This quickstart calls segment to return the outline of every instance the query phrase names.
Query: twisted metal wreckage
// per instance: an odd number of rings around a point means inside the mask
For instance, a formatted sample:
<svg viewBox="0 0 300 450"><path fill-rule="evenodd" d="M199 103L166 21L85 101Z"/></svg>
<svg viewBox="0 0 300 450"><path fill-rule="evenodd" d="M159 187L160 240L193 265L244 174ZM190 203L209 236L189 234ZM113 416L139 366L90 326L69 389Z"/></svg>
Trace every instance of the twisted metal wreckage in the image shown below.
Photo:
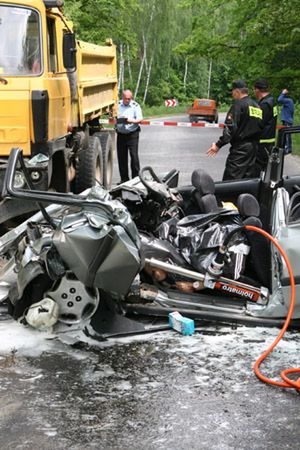
<svg viewBox="0 0 300 450"><path fill-rule="evenodd" d="M289 305L290 281L286 266L277 250L262 236L255 232L253 227L261 228L274 236L285 251L293 267L296 285L296 302L291 326L300 327L300 269L297 263L300 252L300 177L283 177L283 144L286 134L300 132L300 126L280 130L277 144L270 155L268 168L261 178L214 183L210 176L202 170L192 172L192 186L177 187L178 171L174 169L161 180L149 166L141 170L140 177L118 186L109 192L100 187L94 187L79 195L31 190L30 176L26 178L28 189L17 189L14 185L15 173L21 170L27 177L21 149L13 149L9 159L3 194L8 198L38 202L40 209L38 213L0 238L0 254L2 261L0 273L0 301L8 305L9 312L14 318L37 328L52 327L80 328L90 335L105 336L126 333L142 332L147 329L141 317L150 316L165 316L175 310L196 319L254 325L279 326L283 324Z"/></svg>

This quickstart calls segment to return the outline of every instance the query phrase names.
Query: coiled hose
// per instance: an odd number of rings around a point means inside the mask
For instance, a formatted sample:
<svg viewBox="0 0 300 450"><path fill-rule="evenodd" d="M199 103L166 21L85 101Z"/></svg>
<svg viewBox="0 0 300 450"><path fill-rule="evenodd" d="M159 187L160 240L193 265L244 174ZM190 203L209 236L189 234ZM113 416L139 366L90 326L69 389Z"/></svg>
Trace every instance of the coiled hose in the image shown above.
<svg viewBox="0 0 300 450"><path fill-rule="evenodd" d="M247 230L259 233L271 241L273 245L277 248L285 262L289 273L291 288L289 310L282 329L274 341L256 361L253 368L256 376L262 381L269 384L285 388L293 388L300 392L300 377L296 380L289 379L288 375L298 373L300 376L300 368L291 368L283 370L280 375L283 381L277 381L264 376L260 371L260 365L276 346L285 334L291 320L294 309L295 301L295 284L294 277L291 265L285 252L276 240L267 232L257 227L249 225L243 227Z"/></svg>

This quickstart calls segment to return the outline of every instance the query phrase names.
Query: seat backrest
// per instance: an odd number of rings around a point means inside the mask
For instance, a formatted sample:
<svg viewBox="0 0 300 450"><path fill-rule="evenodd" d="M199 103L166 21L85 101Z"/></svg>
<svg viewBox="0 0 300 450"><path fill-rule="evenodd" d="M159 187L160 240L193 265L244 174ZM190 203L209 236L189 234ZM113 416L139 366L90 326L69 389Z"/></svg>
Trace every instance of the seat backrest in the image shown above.
<svg viewBox="0 0 300 450"><path fill-rule="evenodd" d="M246 270L248 274L262 285L271 289L270 280L270 243L261 235L254 231L247 230L247 235L250 246L250 254L246 264ZM256 198L252 194L244 193L239 195L237 202L237 206L240 214L245 225L251 225L262 229L262 223L259 217L260 215L260 206Z"/></svg>
<svg viewBox="0 0 300 450"><path fill-rule="evenodd" d="M193 171L191 179L192 184L201 195L212 194L216 193L215 192L215 184L212 178L208 173L201 169L198 169Z"/></svg>
<svg viewBox="0 0 300 450"><path fill-rule="evenodd" d="M216 198L214 194L207 194L203 196L200 196L198 192L194 194L201 212L204 213L216 212L220 209L217 203L217 202Z"/></svg>

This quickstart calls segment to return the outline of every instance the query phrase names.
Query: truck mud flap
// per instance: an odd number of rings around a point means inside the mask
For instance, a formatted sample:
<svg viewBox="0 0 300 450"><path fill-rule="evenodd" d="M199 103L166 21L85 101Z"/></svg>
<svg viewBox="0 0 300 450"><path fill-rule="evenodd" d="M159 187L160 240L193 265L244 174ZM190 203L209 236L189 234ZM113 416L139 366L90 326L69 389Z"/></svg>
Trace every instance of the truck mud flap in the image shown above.
<svg viewBox="0 0 300 450"><path fill-rule="evenodd" d="M32 90L32 109L35 143L42 143L47 142L48 138L48 126L49 104L49 98L47 90Z"/></svg>

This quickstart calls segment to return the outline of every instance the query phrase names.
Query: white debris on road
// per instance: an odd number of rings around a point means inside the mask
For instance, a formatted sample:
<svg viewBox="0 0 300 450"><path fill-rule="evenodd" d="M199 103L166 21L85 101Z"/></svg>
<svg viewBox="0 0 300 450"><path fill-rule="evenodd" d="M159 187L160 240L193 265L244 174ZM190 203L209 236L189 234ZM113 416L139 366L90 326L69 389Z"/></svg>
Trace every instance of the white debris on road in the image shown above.
<svg viewBox="0 0 300 450"><path fill-rule="evenodd" d="M202 326L194 336L178 336L173 330L162 332L146 334L120 338L111 338L103 342L99 342L85 336L83 332L76 332L71 339L71 343L78 341L85 342L88 346L101 349L116 345L120 346L133 344L137 342L147 344L151 342L158 348L163 345L165 351L169 354L173 354L175 358L184 358L182 363L192 360L199 360L199 367L196 380L206 382L209 375L213 372L212 379L222 377L225 369L235 373L233 378L238 378L240 374L251 372L254 363L263 351L272 343L279 331L275 328L249 328L241 326L234 329L230 326L224 327L210 325L209 327ZM13 320L0 321L0 357L4 357L13 352L25 356L38 356L45 352L64 352L78 356L79 353L67 345L62 344L59 340L60 337L50 332L38 331L24 326ZM267 372L268 376L276 377L282 369L295 365L299 366L299 350L300 334L295 332L287 332L284 338L262 366ZM62 341L67 342L64 335L61 335ZM205 364L200 363L205 360Z"/></svg>

